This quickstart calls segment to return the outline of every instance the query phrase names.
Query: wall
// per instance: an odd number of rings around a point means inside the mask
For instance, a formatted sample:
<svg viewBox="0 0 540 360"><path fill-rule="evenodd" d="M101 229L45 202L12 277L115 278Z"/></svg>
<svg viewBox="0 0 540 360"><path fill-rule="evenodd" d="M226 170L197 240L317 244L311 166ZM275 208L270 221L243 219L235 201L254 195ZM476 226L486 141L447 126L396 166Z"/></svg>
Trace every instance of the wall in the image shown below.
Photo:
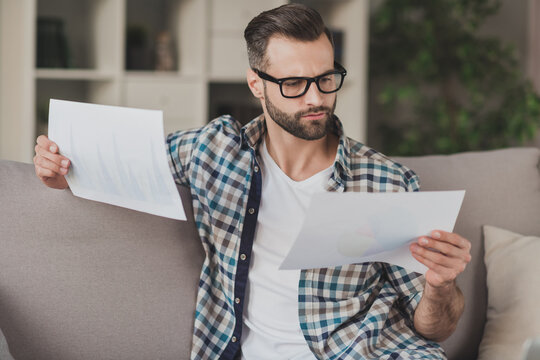
<svg viewBox="0 0 540 360"><path fill-rule="evenodd" d="M3 41L1 34L2 34L2 28L1 28L3 8L3 2L4 1L0 0L0 85L2 82L1 80L3 75L2 73L3 69L2 64L2 53L3 49L2 45ZM2 101L3 97L1 95L1 84L0 87L0 117L2 113ZM2 122L0 119L0 139L2 139Z"/></svg>
<svg viewBox="0 0 540 360"><path fill-rule="evenodd" d="M32 39L35 31L34 20L35 9L31 0L0 0L0 51L2 58L0 65L0 99L3 99L0 109L0 154L2 158L20 161L30 161L33 156L33 144L35 140L34 131L28 133L27 129L33 128L32 119L35 110L33 100L23 94L33 94L32 78L33 74L23 68L33 68L35 59ZM7 97L11 101L6 101Z"/></svg>
<svg viewBox="0 0 540 360"><path fill-rule="evenodd" d="M530 68L535 67L537 71L539 64L533 63L540 61L531 42L532 38L540 42L540 24L539 26L540 18L539 12L540 6L540 0L502 0L502 7L498 14L489 19L481 30L481 34L494 35L514 45L518 55L522 71L530 76L536 75ZM531 79L535 84L535 86L540 95L540 78L537 76ZM529 142L528 145L540 147L540 130L536 140ZM535 8L535 14L531 14L531 8Z"/></svg>
<svg viewBox="0 0 540 360"><path fill-rule="evenodd" d="M527 64L528 45L527 43L528 21L528 0L501 0L501 8L497 14L487 19L485 23L480 30L480 35L492 36L496 36L504 41L512 44L516 48L518 57L519 57L522 70L526 72Z"/></svg>

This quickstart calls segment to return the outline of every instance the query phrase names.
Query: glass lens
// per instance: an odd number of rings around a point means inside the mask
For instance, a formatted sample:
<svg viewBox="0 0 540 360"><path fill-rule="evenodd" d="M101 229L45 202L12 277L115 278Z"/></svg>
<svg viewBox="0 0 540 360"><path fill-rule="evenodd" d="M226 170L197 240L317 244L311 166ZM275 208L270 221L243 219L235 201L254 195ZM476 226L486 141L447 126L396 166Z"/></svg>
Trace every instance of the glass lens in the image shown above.
<svg viewBox="0 0 540 360"><path fill-rule="evenodd" d="M342 76L340 73L332 73L334 74L329 74L323 77L319 78L318 84L321 91L327 92L331 92L336 91L340 84L341 84L341 80Z"/></svg>
<svg viewBox="0 0 540 360"><path fill-rule="evenodd" d="M282 84L282 90L284 95L287 96L297 96L303 93L306 87L307 80L301 79L288 79L290 80L285 80Z"/></svg>

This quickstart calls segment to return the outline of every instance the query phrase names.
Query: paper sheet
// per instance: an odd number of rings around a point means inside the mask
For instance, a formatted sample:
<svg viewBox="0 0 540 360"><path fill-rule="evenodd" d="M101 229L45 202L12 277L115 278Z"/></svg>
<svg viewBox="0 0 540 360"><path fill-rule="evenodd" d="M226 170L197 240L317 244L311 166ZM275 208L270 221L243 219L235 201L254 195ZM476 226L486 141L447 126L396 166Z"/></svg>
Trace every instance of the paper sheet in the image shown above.
<svg viewBox="0 0 540 360"><path fill-rule="evenodd" d="M71 165L66 179L74 195L88 199L107 203L178 220L186 220L181 200L169 168L163 132L163 116L161 111L147 110L64 101L51 99L49 111L49 138L59 146L60 153L70 159Z"/></svg>
<svg viewBox="0 0 540 360"><path fill-rule="evenodd" d="M330 192L317 194L313 197L300 234L279 269L302 269L319 268L366 262L385 262L403 267L410 271L424 274L428 269L413 257L409 250L409 244L420 236L427 235L434 230L452 231L466 191L446 191L442 192L365 193L334 193Z"/></svg>

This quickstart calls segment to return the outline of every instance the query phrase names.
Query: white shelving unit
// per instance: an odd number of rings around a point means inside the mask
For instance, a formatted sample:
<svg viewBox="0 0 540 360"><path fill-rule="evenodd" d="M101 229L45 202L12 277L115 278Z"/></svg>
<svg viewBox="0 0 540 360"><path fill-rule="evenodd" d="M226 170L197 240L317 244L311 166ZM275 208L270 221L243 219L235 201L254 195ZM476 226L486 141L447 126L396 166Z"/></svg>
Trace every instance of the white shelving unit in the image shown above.
<svg viewBox="0 0 540 360"><path fill-rule="evenodd" d="M262 11L289 2L285 0L12 0L0 0L0 158L28 162L32 160L35 136L46 131L47 107L50 98L164 110L165 132L200 126L209 121L209 110L215 102L224 101L221 95L230 87L229 99L244 84L247 61L243 31L250 19ZM365 139L365 113L367 28L368 4L363 0L299 0L321 11L328 25L344 32L344 64L348 70L348 77L339 97L338 113L344 122L347 132L355 138ZM38 20L56 24L59 18L64 31L68 52L62 59L70 68L46 68L37 66ZM170 71L155 71L153 65L154 47L158 34L166 30L170 36L174 61ZM126 46L128 36L132 44L145 39L149 45L146 49ZM253 107L253 99L246 98L244 90L237 94ZM212 84L219 84L219 91L213 91L210 97ZM126 52L132 56L126 62Z"/></svg>

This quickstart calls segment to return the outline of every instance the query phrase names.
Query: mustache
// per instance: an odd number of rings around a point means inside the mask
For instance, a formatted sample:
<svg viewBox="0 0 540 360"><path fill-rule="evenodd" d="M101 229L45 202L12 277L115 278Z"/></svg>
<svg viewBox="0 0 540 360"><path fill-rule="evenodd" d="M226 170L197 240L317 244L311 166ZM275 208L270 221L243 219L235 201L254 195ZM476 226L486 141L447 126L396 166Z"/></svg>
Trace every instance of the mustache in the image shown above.
<svg viewBox="0 0 540 360"><path fill-rule="evenodd" d="M296 116L299 118L305 115L307 115L311 113L317 113L324 112L328 114L332 113L332 109L328 107L324 106L319 106L317 107L313 107L306 109L308 110L301 111L296 113Z"/></svg>

